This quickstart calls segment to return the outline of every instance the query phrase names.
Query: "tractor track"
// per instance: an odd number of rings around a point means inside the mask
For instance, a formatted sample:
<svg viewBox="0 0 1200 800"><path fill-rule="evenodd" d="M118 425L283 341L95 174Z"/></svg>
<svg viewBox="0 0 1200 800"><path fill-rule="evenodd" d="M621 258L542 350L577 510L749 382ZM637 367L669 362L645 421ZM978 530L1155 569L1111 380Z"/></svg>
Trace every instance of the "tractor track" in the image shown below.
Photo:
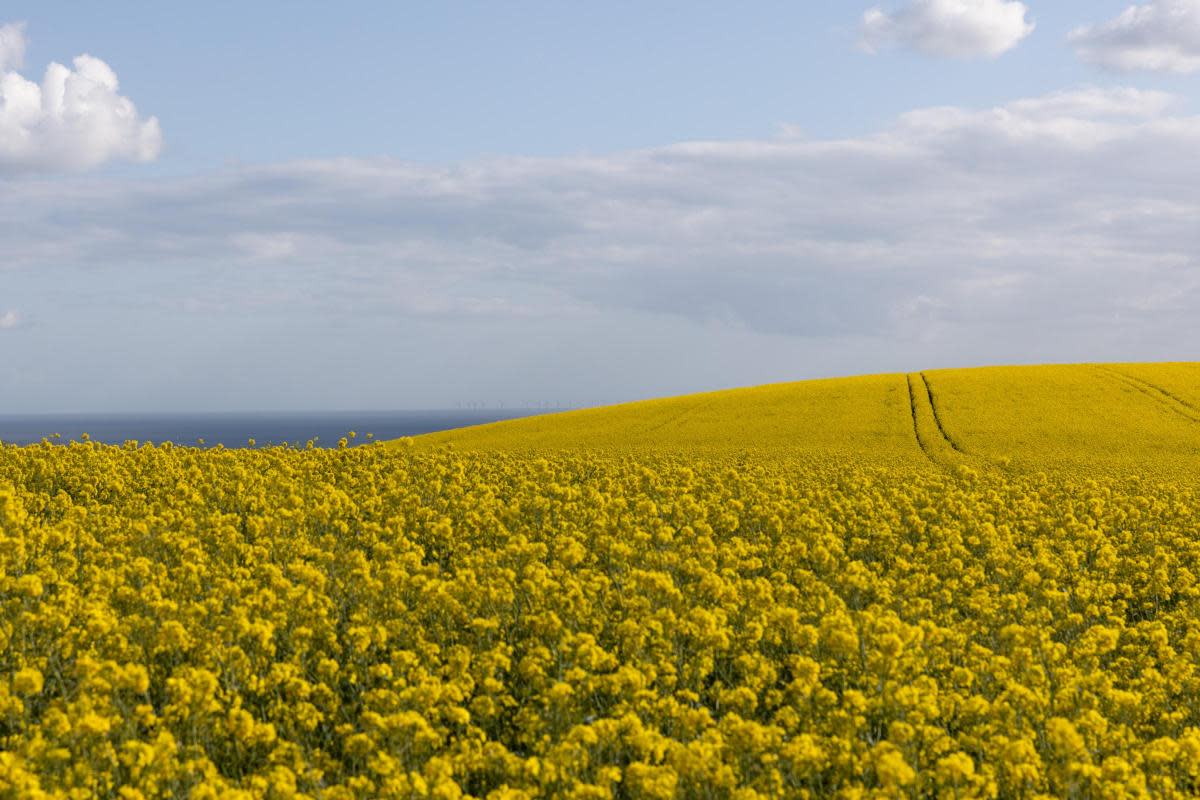
<svg viewBox="0 0 1200 800"><path fill-rule="evenodd" d="M1166 389L1151 382L1109 366L1097 365L1096 369L1121 382L1133 389L1145 395L1162 407L1194 423L1200 423L1200 408Z"/></svg>
<svg viewBox="0 0 1200 800"><path fill-rule="evenodd" d="M975 463L976 457L967 452L947 431L943 422L936 395L927 376L922 372L905 374L914 435L921 450L930 462L942 469L949 469L966 464ZM931 418L933 425L928 424Z"/></svg>
<svg viewBox="0 0 1200 800"><path fill-rule="evenodd" d="M921 436L918 421L918 416L915 390L912 375L908 374L906 377L912 422L914 434L919 447L927 459L932 463L938 466L943 466L940 462L933 457L928 446Z"/></svg>
<svg viewBox="0 0 1200 800"><path fill-rule="evenodd" d="M924 372L920 372L920 377L924 385L934 420L938 430L942 437L953 450L961 454L965 455L965 451L948 435L943 424L938 408L936 400L929 381Z"/></svg>

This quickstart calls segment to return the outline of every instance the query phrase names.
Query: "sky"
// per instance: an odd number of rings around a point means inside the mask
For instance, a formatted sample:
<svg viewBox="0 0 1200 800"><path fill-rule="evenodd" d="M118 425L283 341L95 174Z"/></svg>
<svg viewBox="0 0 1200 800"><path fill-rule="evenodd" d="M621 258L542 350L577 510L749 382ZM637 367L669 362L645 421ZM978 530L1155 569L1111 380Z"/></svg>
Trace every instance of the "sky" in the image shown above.
<svg viewBox="0 0 1200 800"><path fill-rule="evenodd" d="M9 2L0 7L0 413L63 412L408 409L479 405L586 405L813 377L987 364L1200 359L1200 1L930 0L719 3L696 2L491 2L178 4Z"/></svg>

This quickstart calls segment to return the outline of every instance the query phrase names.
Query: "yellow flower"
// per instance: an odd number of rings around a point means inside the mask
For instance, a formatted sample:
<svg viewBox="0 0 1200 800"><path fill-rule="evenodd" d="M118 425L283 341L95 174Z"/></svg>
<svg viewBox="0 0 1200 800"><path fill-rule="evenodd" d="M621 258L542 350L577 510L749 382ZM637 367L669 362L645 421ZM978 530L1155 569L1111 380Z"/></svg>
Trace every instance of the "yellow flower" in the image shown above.
<svg viewBox="0 0 1200 800"><path fill-rule="evenodd" d="M937 773L940 780L944 783L950 785L957 785L965 783L970 780L975 773L975 763L967 754L960 752L956 752L937 760Z"/></svg>
<svg viewBox="0 0 1200 800"><path fill-rule="evenodd" d="M912 784L916 777L916 772L907 762L901 752L893 746L885 742L875 748L874 765L880 784L885 788L894 789Z"/></svg>
<svg viewBox="0 0 1200 800"><path fill-rule="evenodd" d="M622 785L631 796L653 800L670 800L677 795L678 776L671 767L649 765L644 763L633 763L626 767L622 781Z"/></svg>
<svg viewBox="0 0 1200 800"><path fill-rule="evenodd" d="M75 727L84 734L95 735L103 735L108 733L111 728L111 723L109 719L93 712L88 712L80 717L75 723Z"/></svg>
<svg viewBox="0 0 1200 800"><path fill-rule="evenodd" d="M15 588L18 593L31 598L36 598L42 596L44 589L43 584L40 578L36 575L30 574L26 574L17 579Z"/></svg>
<svg viewBox="0 0 1200 800"><path fill-rule="evenodd" d="M12 683L13 691L19 695L30 696L39 694L43 691L44 681L42 673L34 668L28 667L17 671L14 675Z"/></svg>
<svg viewBox="0 0 1200 800"><path fill-rule="evenodd" d="M1087 748L1085 741L1071 721L1061 717L1053 717L1046 723L1047 739L1058 756L1067 760L1089 760Z"/></svg>

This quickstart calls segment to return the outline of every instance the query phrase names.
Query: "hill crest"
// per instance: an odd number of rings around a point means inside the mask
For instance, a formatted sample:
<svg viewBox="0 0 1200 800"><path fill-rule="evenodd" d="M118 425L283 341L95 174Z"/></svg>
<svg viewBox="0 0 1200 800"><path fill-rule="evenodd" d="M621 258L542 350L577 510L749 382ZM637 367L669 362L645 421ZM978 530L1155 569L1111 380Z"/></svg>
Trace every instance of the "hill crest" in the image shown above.
<svg viewBox="0 0 1200 800"><path fill-rule="evenodd" d="M1171 362L982 367L821 379L724 390L557 413L425 435L412 440L422 448L449 444L458 450L524 453L598 452L633 455L684 453L713 458L745 456L907 464L995 466L1020 469L1083 468L1101 472L1192 471L1200 464L1200 362Z"/></svg>

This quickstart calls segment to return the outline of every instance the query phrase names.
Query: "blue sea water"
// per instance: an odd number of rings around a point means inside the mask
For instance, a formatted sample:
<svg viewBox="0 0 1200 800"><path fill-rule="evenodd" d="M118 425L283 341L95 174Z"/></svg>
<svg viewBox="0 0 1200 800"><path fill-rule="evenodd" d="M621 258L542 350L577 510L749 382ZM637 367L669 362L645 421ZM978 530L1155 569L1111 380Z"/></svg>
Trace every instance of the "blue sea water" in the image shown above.
<svg viewBox="0 0 1200 800"><path fill-rule="evenodd" d="M358 433L352 444L359 444L475 425L547 412L543 410L427 410L423 411L302 413L144 414L82 414L0 415L0 442L19 445L35 443L59 433L58 442L80 440L85 432L93 441L118 444L131 440L160 443L169 441L179 445L198 445L202 439L204 446L246 447L252 437L258 446L290 444L302 447L312 438L316 446L336 447L339 439L352 431Z"/></svg>

